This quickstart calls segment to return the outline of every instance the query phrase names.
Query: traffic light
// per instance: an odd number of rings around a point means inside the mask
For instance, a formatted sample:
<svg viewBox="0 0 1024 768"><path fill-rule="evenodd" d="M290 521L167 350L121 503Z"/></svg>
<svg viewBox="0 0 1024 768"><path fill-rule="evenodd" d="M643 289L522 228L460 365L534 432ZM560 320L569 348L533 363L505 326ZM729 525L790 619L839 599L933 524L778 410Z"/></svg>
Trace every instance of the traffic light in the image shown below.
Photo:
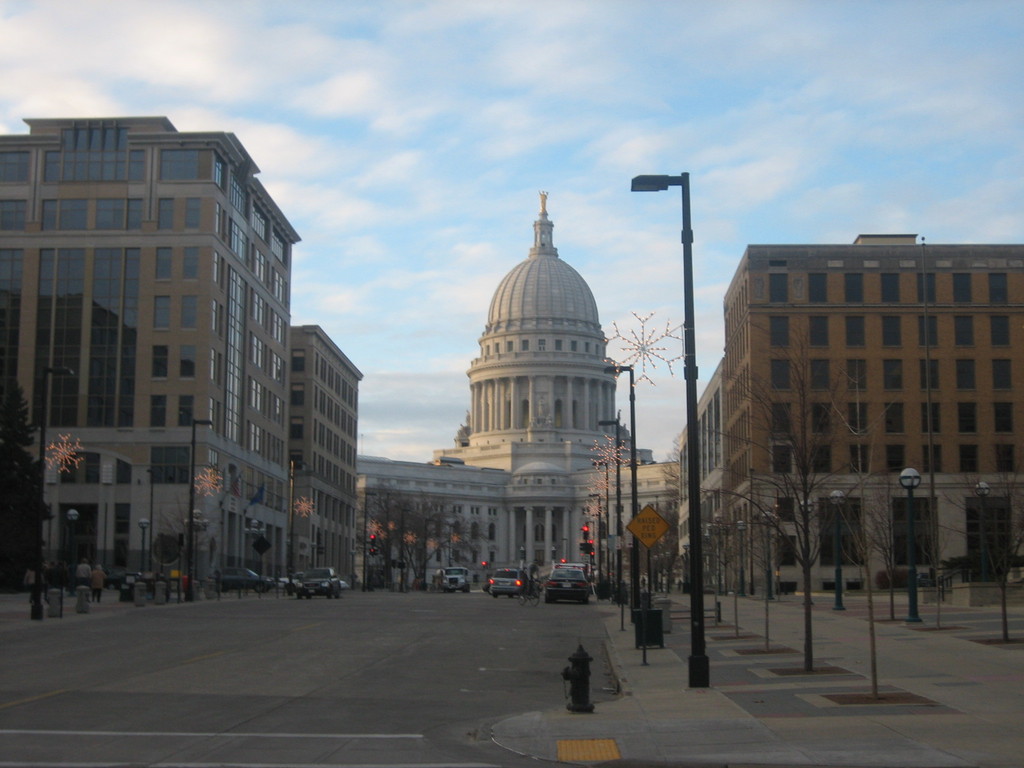
<svg viewBox="0 0 1024 768"><path fill-rule="evenodd" d="M369 554L376 555L378 551L376 545L376 534L371 534L369 538Z"/></svg>

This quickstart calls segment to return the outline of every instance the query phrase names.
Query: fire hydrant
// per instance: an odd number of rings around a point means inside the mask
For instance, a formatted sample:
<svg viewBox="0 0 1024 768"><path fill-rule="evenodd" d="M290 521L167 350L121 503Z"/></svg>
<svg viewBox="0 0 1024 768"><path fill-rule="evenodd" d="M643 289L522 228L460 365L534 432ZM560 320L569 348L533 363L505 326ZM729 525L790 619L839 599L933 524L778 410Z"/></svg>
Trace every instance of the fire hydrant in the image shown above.
<svg viewBox="0 0 1024 768"><path fill-rule="evenodd" d="M583 712L588 713L593 712L594 706L589 699L590 662L594 659L587 654L580 643L576 652L568 658L570 665L564 668L562 674L563 680L570 681L570 700L566 708L571 712L579 713Z"/></svg>

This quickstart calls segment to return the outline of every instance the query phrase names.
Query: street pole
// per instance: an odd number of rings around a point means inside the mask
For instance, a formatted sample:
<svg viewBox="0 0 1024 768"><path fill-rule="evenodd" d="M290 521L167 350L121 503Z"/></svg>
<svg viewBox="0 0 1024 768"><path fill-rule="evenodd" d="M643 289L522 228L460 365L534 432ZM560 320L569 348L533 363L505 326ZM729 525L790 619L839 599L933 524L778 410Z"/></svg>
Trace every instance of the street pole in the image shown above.
<svg viewBox="0 0 1024 768"><path fill-rule="evenodd" d="M188 482L189 482L189 496L187 528L187 566L186 571L188 579L188 586L185 596L186 603L194 601L194 585L195 571L194 567L195 533L195 463L196 441L196 425L212 426L213 422L209 419L199 420L193 418L191 425L190 458Z"/></svg>
<svg viewBox="0 0 1024 768"><path fill-rule="evenodd" d="M614 424L615 428L616 462L616 542L615 565L615 598L620 607L620 631L624 631L624 602L622 592L622 539L623 533L621 483L621 421L620 414L617 414L614 421L610 420L599 421L599 425L605 426Z"/></svg>
<svg viewBox="0 0 1024 768"><path fill-rule="evenodd" d="M908 613L905 622L912 623L921 622L918 610L915 526L914 489L921 484L921 477L917 470L912 468L905 468L901 473L899 478L900 484L907 490L907 544L908 580L907 584L908 604Z"/></svg>
<svg viewBox="0 0 1024 768"><path fill-rule="evenodd" d="M987 482L981 481L975 485L975 493L980 499L979 522L980 552L980 581L985 582L989 582L989 569L986 524L986 506L987 498L991 492L991 488Z"/></svg>
<svg viewBox="0 0 1024 768"><path fill-rule="evenodd" d="M845 497L841 490L833 490L830 495L834 510L833 546L835 562L835 568L834 577L835 581L834 590L834 603L833 610L846 610L843 601L842 542L841 528L842 524L842 507Z"/></svg>

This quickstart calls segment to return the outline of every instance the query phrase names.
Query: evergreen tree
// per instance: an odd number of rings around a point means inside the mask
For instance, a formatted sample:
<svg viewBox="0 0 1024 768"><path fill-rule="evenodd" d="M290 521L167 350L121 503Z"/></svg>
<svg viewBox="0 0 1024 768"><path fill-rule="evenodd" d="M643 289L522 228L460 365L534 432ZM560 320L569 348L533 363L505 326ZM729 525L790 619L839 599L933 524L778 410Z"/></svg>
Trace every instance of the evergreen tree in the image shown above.
<svg viewBox="0 0 1024 768"><path fill-rule="evenodd" d="M0 586L17 588L21 585L25 572L33 563L36 535L36 513L39 502L39 490L42 480L41 466L30 451L34 443L34 429L29 422L29 409L21 387L14 382L5 387L0 398L0 488L4 489L0 497Z"/></svg>

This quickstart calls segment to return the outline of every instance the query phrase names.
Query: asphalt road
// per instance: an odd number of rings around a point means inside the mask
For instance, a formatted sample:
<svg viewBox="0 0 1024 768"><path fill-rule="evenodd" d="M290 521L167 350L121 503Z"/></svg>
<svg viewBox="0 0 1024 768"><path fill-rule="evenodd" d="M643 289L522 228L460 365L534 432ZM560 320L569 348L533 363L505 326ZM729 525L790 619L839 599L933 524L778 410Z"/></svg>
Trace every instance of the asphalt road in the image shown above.
<svg viewBox="0 0 1024 768"><path fill-rule="evenodd" d="M102 616L28 622L3 632L0 671L0 766L147 766L205 768L212 766L536 766L536 762L501 749L489 740L490 724L505 718L564 705L562 669L580 642L594 657L593 700L607 699L601 617L613 608L606 605L542 604L533 608L478 592L450 594L355 592L341 600L231 599L182 605L130 607Z"/></svg>

